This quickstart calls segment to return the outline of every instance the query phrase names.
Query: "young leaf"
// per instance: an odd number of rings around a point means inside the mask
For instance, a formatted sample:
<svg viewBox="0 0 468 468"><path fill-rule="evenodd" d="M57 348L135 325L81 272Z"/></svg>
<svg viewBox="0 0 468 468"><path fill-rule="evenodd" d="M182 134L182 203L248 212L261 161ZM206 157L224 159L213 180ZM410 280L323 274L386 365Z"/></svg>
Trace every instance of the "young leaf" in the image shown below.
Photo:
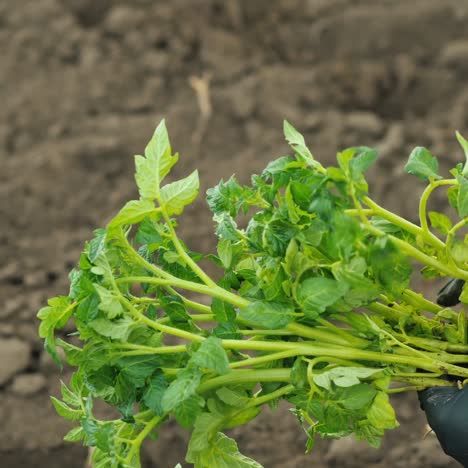
<svg viewBox="0 0 468 468"><path fill-rule="evenodd" d="M78 421L84 415L82 410L73 409L63 402L54 397L50 397L55 408L58 414L64 418L71 421Z"/></svg>
<svg viewBox="0 0 468 468"><path fill-rule="evenodd" d="M294 309L292 309L290 305L286 304L271 302L256 301L239 310L239 318L254 326L258 326L264 328L273 330L282 328L292 321L294 316Z"/></svg>
<svg viewBox="0 0 468 468"><path fill-rule="evenodd" d="M446 235L451 228L452 224L451 220L445 214L432 211L428 213L431 224L433 228L439 230L441 234Z"/></svg>
<svg viewBox="0 0 468 468"><path fill-rule="evenodd" d="M93 264L97 257L99 257L104 250L106 239L107 233L105 229L98 229L94 231L95 237L90 241L89 246L89 250L88 257L90 262Z"/></svg>
<svg viewBox="0 0 468 468"><path fill-rule="evenodd" d="M61 381L61 391L63 402L73 407L80 407L81 403L81 397L73 392Z"/></svg>
<svg viewBox="0 0 468 468"><path fill-rule="evenodd" d="M140 195L143 199L153 200L159 196L160 185L165 176L168 174L171 168L178 161L178 155L171 156L171 149L168 135L164 120L162 120L156 129L152 138L145 149L145 157L138 155L135 158L136 171L135 178L139 189Z"/></svg>
<svg viewBox="0 0 468 468"><path fill-rule="evenodd" d="M198 171L196 170L185 178L168 184L161 188L160 197L161 202L165 207L169 215L182 213L184 207L192 202L198 194L199 186L199 182Z"/></svg>
<svg viewBox="0 0 468 468"><path fill-rule="evenodd" d="M352 179L356 181L360 179L361 177L378 157L378 154L376 150L368 147L362 146L364 147L359 147L351 148L356 151L353 158L349 163L349 167Z"/></svg>
<svg viewBox="0 0 468 468"><path fill-rule="evenodd" d="M230 371L228 358L225 351L222 346L221 339L211 336L202 342L198 350L193 355L190 360L190 362L200 367L212 370L221 375L229 372Z"/></svg>
<svg viewBox="0 0 468 468"><path fill-rule="evenodd" d="M48 300L48 306L43 308L38 312L37 317L42 321L39 328L39 336L45 339L45 348L57 364L61 366L61 360L56 349L55 336L55 330L60 329L65 325L71 316L76 305L76 303L72 304L69 297L59 296Z"/></svg>
<svg viewBox="0 0 468 468"><path fill-rule="evenodd" d="M126 203L116 216L112 219L108 225L108 229L112 230L117 227L124 225L133 225L143 220L146 216L157 212L153 202L147 199L142 199L138 200L133 200Z"/></svg>
<svg viewBox="0 0 468 468"><path fill-rule="evenodd" d="M64 441L71 442L77 442L83 439L85 435L85 434L82 427L78 426L70 430L64 437Z"/></svg>
<svg viewBox="0 0 468 468"><path fill-rule="evenodd" d="M290 145L294 150L301 158L305 162L311 166L317 163L312 160L314 160L313 156L309 149L306 146L304 138L288 121L284 120L283 123L283 130L285 138Z"/></svg>
<svg viewBox="0 0 468 468"><path fill-rule="evenodd" d="M437 178L441 178L438 174L438 161L426 148L422 147L416 147L412 152L409 157L408 161L404 168L405 172L416 175L422 179Z"/></svg>

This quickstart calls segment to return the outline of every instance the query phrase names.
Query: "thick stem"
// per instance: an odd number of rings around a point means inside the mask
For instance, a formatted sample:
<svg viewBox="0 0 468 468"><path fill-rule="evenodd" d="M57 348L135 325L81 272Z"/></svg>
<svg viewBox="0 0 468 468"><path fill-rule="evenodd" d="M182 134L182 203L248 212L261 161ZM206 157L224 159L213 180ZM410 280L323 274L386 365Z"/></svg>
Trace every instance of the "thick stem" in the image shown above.
<svg viewBox="0 0 468 468"><path fill-rule="evenodd" d="M248 358L244 360L231 363L230 366L231 369L248 366L254 366L291 357L297 356L298 352L295 350L291 350L287 351L282 351L277 353L273 353L257 357Z"/></svg>
<svg viewBox="0 0 468 468"><path fill-rule="evenodd" d="M291 379L291 369L284 369L280 368L278 369L252 370L234 370L227 374L213 378L203 383L199 386L197 392L202 393L217 387L225 385L241 383L275 382L285 382L289 383Z"/></svg>
<svg viewBox="0 0 468 468"><path fill-rule="evenodd" d="M428 231L393 213L383 208L368 197L364 197L363 199L366 204L373 209L375 214L389 221L393 224L417 236L421 236L427 243L439 249L444 249L445 245L443 242Z"/></svg>
<svg viewBox="0 0 468 468"><path fill-rule="evenodd" d="M365 348L369 346L369 342L367 340L356 337L344 331L338 335L337 333L310 327L297 323L291 323L286 326L286 329L299 336L342 346L350 346L360 348Z"/></svg>

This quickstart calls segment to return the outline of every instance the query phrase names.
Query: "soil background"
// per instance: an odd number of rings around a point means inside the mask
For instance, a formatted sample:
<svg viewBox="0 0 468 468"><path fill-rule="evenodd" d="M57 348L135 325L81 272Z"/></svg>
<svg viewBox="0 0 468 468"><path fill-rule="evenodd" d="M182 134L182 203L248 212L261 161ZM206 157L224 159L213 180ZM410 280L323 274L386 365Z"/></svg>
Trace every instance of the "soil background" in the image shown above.
<svg viewBox="0 0 468 468"><path fill-rule="evenodd" d="M182 156L174 175L183 176L198 167L203 191L234 172L243 183L269 161L288 151L281 132L284 117L303 132L315 155L327 165L333 162L338 148L354 145L376 146L381 159L371 175L373 195L384 205L414 220L418 197L424 186L401 170L413 146L425 145L441 158L442 172L463 157L454 137L455 128L468 135L468 3L457 0L174 0L4 0L0 2L0 467L82 468L87 450L61 441L69 426L53 411L48 395L57 393L60 378L67 380L71 370L60 372L43 351L37 335L37 311L51 296L68 293L68 274L93 229L104 225L125 201L135 196L132 155L142 151L158 121L165 116L174 147ZM267 409L255 422L234 431L241 450L268 468L331 467L454 468L458 465L443 454L434 436L423 438L425 418L413 393L393 397L401 427L389 433L378 451L349 439L319 442L311 454L304 455L305 437L285 405L274 414ZM144 447L144 467L172 468L178 461L183 462L188 434L171 423L162 432L160 441ZM179 232L191 249L209 253L214 244L213 227L203 195L183 216ZM443 209L442 198L435 197L434 206Z"/></svg>

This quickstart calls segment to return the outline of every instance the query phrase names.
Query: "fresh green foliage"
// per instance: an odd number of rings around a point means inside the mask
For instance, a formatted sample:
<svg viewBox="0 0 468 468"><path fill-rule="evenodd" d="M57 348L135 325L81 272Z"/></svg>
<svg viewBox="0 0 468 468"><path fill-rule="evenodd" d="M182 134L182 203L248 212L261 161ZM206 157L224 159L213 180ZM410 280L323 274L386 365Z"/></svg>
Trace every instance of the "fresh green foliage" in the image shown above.
<svg viewBox="0 0 468 468"><path fill-rule="evenodd" d="M191 251L176 234L177 217L197 196L199 185L197 170L182 179L164 183L179 155L173 154L164 121L160 123L143 155L135 156L136 178L140 199L129 201L104 228L96 230L70 275L70 293L53 299L37 314L46 349L60 365L58 346L64 350L68 364L77 368L68 385L62 383L61 398L51 397L58 414L77 424L64 439L94 447L92 462L94 467L140 468L140 447L146 438L156 438L170 417L192 432L185 460L198 468L255 468L261 465L240 453L236 443L222 432L254 419L266 403L274 409L282 398L288 400L308 438L306 450L311 450L316 436L337 438L352 434L376 447L385 431L398 426L389 397L392 392L452 384L443 374L468 379L467 323L464 312L440 307L412 288L411 280L419 272L425 280L446 276L468 281L468 240L458 234L468 221L468 179L461 163L451 171L452 179L439 176L437 159L424 147L413 150L405 169L429 184L421 196L418 225L382 208L369 197L365 172L377 158L377 151L364 146L345 149L337 154L337 166L323 167L307 147L304 137L290 123L284 122L284 133L295 154L271 161L261 174L252 176L251 185L242 185L233 177L208 190L206 199L213 214L218 243L207 256ZM426 210L431 193L440 186L448 187L448 204L454 208L452 215ZM95 416L92 403L98 398L118 410L116 419L103 421ZM61 330L71 320L76 330L66 342ZM213 262L214 279L201 268L201 260ZM460 300L468 304L467 287L462 288ZM457 133L458 140L467 154L468 143ZM395 381L408 386L394 388Z"/></svg>

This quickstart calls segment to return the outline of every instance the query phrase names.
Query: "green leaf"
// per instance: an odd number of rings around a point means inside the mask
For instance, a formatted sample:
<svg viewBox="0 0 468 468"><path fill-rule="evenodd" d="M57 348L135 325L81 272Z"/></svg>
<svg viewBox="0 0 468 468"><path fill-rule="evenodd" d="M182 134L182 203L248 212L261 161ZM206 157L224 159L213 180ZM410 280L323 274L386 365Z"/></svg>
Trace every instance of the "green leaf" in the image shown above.
<svg viewBox="0 0 468 468"><path fill-rule="evenodd" d="M245 391L240 390L236 390L226 387L220 387L216 392L217 396L225 403L231 406L242 408L248 403L249 399L250 398L245 395Z"/></svg>
<svg viewBox="0 0 468 468"><path fill-rule="evenodd" d="M433 228L439 230L441 234L446 235L451 228L452 224L451 220L445 214L432 211L428 212L430 222Z"/></svg>
<svg viewBox="0 0 468 468"><path fill-rule="evenodd" d="M164 412L162 405L162 398L169 384L168 383L163 372L158 370L151 378L145 392L143 396L143 400L146 406L150 409L156 414L161 416Z"/></svg>
<svg viewBox="0 0 468 468"><path fill-rule="evenodd" d="M115 340L122 341L127 341L132 327L134 323L132 319L128 317L124 317L116 320L110 320L102 318L99 318L89 323L89 326L95 331L101 335Z"/></svg>
<svg viewBox="0 0 468 468"><path fill-rule="evenodd" d="M377 392L376 388L371 385L364 383L360 383L350 387L346 387L340 395L340 402L346 409L355 410L359 410L363 408L369 404L374 398Z"/></svg>
<svg viewBox="0 0 468 468"><path fill-rule="evenodd" d="M83 415L83 411L74 409L69 406L63 402L52 396L51 397L52 403L56 410L59 415L68 420L72 421L76 421L80 420Z"/></svg>
<svg viewBox="0 0 468 468"><path fill-rule="evenodd" d="M294 310L290 305L286 304L271 302L256 301L239 310L239 318L251 325L273 330L283 328L293 320L294 316Z"/></svg>
<svg viewBox="0 0 468 468"><path fill-rule="evenodd" d="M238 332L239 328L235 323L229 322L219 323L219 325L213 329L213 335L221 339L242 339L242 335Z"/></svg>
<svg viewBox="0 0 468 468"><path fill-rule="evenodd" d="M109 319L113 319L121 315L124 311L123 307L116 296L106 288L96 283L94 286L99 296L100 300L99 309L103 311Z"/></svg>
<svg viewBox="0 0 468 468"><path fill-rule="evenodd" d="M210 336L202 342L198 350L193 355L190 360L190 362L200 367L212 370L221 375L230 372L229 361L226 352L222 346L222 341L214 336Z"/></svg>
<svg viewBox="0 0 468 468"><path fill-rule="evenodd" d="M181 424L184 428L188 429L193 426L194 423L199 414L201 413L204 405L204 400L200 395L194 394L188 398L177 405L174 409L174 415L180 425Z"/></svg>
<svg viewBox="0 0 468 468"><path fill-rule="evenodd" d="M463 218L468 215L468 180L464 177L458 176L457 178L459 186L457 197L457 208L459 216Z"/></svg>
<svg viewBox="0 0 468 468"><path fill-rule="evenodd" d="M211 306L211 309L217 321L221 323L234 321L236 317L236 312L233 306L219 298L213 298Z"/></svg>
<svg viewBox="0 0 468 468"><path fill-rule="evenodd" d="M157 355L142 355L138 356L126 356L122 357L116 362L117 366L121 368L121 373L133 383L138 386L143 383L146 378L153 374L155 370L161 366L161 357Z"/></svg>
<svg viewBox="0 0 468 468"><path fill-rule="evenodd" d="M219 431L212 439L208 448L198 454L197 460L195 464L195 468L215 467L218 468L262 468L262 466L252 459L241 454L238 449L236 442Z"/></svg>
<svg viewBox="0 0 468 468"><path fill-rule="evenodd" d="M61 392L62 398L64 402L65 403L72 406L73 407L80 407L82 402L81 397L73 392L61 381Z"/></svg>
<svg viewBox="0 0 468 468"><path fill-rule="evenodd" d="M195 394L200 382L202 374L200 370L196 367L189 367L184 369L177 374L177 378L171 383L163 395L162 406L164 411L171 411L178 405L185 401L193 395Z"/></svg>
<svg viewBox="0 0 468 468"><path fill-rule="evenodd" d="M217 249L218 255L223 265L226 269L230 268L232 261L233 256L232 241L224 239L220 239L217 245Z"/></svg>
<svg viewBox="0 0 468 468"><path fill-rule="evenodd" d="M69 442L77 442L83 439L85 435L85 434L82 427L80 426L79 426L72 429L65 435L63 440Z"/></svg>
<svg viewBox="0 0 468 468"><path fill-rule="evenodd" d="M367 378L383 370L379 369L362 367L350 367L338 366L326 371L314 374L313 377L314 382L318 385L329 390L332 383L340 387L350 387L355 385L361 383L361 379Z"/></svg>
<svg viewBox="0 0 468 468"><path fill-rule="evenodd" d="M89 244L89 248L88 257L90 262L93 264L97 257L99 257L103 252L105 247L107 231L104 229L98 229L94 231L95 237L91 240Z"/></svg>
<svg viewBox="0 0 468 468"><path fill-rule="evenodd" d="M65 296L59 296L48 300L48 306L43 308L38 312L37 317L42 321L39 328L39 336L45 339L45 347L47 351L52 357L57 364L61 366L61 360L57 352L55 340L55 330L63 328L68 321L72 314L76 303L72 304L70 298Z"/></svg>
<svg viewBox="0 0 468 468"><path fill-rule="evenodd" d="M176 214L177 215L181 213L186 205L190 204L195 199L198 194L199 186L199 180L198 171L196 170L185 178L166 185L160 190L160 198L161 202L166 208L168 215Z"/></svg>
<svg viewBox="0 0 468 468"><path fill-rule="evenodd" d="M367 417L370 423L375 427L382 430L387 429L391 429L395 428L399 426L398 422L396 418L394 410L389 401L389 398L387 394L381 391L379 391L375 397L372 405L367 413Z"/></svg>
<svg viewBox="0 0 468 468"><path fill-rule="evenodd" d="M153 200L159 196L160 185L165 176L167 175L172 167L178 161L178 155L171 156L171 148L168 133L163 119L157 127L152 137L145 150L145 157L139 155L135 156L136 173L135 178L142 198Z"/></svg>
<svg viewBox="0 0 468 468"><path fill-rule="evenodd" d="M378 155L376 150L368 147L362 146L364 147L359 147L351 148L355 151L355 155L349 163L349 167L351 175L354 180L359 180L361 177L373 163L377 159Z"/></svg>
<svg viewBox="0 0 468 468"><path fill-rule="evenodd" d="M237 226L233 218L229 214L226 213L214 214L213 219L217 225L216 231L216 235L221 239L233 241L238 241L240 237L237 231Z"/></svg>
<svg viewBox="0 0 468 468"><path fill-rule="evenodd" d="M456 136L458 141L464 152L466 160L465 164L462 171L462 175L465 177L468 177L468 142L457 130L456 132Z"/></svg>
<svg viewBox="0 0 468 468"><path fill-rule="evenodd" d="M285 138L290 145L294 150L301 158L301 159L307 163L316 165L312 154L305 144L304 138L288 121L284 120L283 123L283 130Z"/></svg>
<svg viewBox="0 0 468 468"><path fill-rule="evenodd" d="M349 287L346 283L339 282L330 278L312 277L306 279L300 283L297 289L296 297L297 301L307 316L313 318L326 310L326 308L332 305L348 291Z"/></svg>
<svg viewBox="0 0 468 468"><path fill-rule="evenodd" d="M174 295L168 295L160 297L160 302L161 306L166 314L170 318L171 322L175 324L183 322L188 322L190 319L190 315L187 313L185 305L183 301L180 296Z"/></svg>
<svg viewBox="0 0 468 468"><path fill-rule="evenodd" d="M416 147L412 152L409 157L408 161L404 168L405 172L416 175L417 176L424 180L431 178L435 178L439 179L440 177L438 174L438 161L426 148L422 147Z"/></svg>
<svg viewBox="0 0 468 468"><path fill-rule="evenodd" d="M140 244L146 244L149 246L159 246L164 241L160 232L162 228L156 221L150 217L144 219L140 224L135 236L136 242Z"/></svg>
<svg viewBox="0 0 468 468"><path fill-rule="evenodd" d="M132 225L141 221L149 215L158 211L155 207L153 201L146 199L141 199L139 200L134 200L127 202L119 212L108 224L108 229L110 230L123 225Z"/></svg>

